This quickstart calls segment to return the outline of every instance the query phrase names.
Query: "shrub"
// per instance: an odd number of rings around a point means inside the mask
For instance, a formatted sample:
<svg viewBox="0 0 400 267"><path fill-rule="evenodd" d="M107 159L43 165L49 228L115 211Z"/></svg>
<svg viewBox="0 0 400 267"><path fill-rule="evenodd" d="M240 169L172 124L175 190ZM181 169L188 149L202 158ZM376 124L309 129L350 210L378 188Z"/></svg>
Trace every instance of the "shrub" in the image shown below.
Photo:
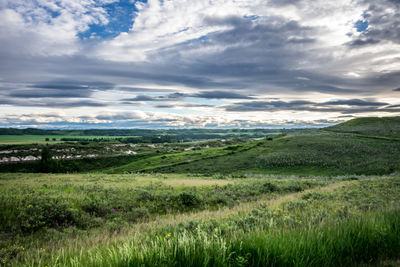
<svg viewBox="0 0 400 267"><path fill-rule="evenodd" d="M74 210L65 203L53 198L43 197L37 196L26 201L19 209L19 214L17 218L17 221L19 225L19 229L24 233L28 232L32 232L36 231L45 227L65 227L70 225L74 225L83 226L84 224L81 220L83 217L78 210Z"/></svg>
<svg viewBox="0 0 400 267"><path fill-rule="evenodd" d="M275 192L279 191L279 189L277 185L275 184L273 184L269 182L264 182L266 183L263 183L260 189L261 192L264 193Z"/></svg>
<svg viewBox="0 0 400 267"><path fill-rule="evenodd" d="M181 204L185 207L194 207L198 205L200 201L194 193L183 192L179 194L179 200Z"/></svg>

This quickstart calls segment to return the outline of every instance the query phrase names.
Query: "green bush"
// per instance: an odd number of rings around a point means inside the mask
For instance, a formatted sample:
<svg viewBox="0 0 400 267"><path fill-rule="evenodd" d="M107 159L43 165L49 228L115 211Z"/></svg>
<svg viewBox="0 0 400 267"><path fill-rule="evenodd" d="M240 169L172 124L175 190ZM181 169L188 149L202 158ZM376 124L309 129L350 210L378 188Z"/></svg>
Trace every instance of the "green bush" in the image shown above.
<svg viewBox="0 0 400 267"><path fill-rule="evenodd" d="M198 198L194 193L188 192L183 192L179 194L179 200L180 202L184 207L191 208L198 206L200 204L200 200Z"/></svg>
<svg viewBox="0 0 400 267"><path fill-rule="evenodd" d="M82 220L83 216L78 210L73 209L65 203L53 198L35 196L29 199L29 201L25 201L18 209L19 213L17 219L18 225L21 231L25 233L29 232L33 232L45 227L55 228L58 227L65 227L75 225L83 226L85 224Z"/></svg>

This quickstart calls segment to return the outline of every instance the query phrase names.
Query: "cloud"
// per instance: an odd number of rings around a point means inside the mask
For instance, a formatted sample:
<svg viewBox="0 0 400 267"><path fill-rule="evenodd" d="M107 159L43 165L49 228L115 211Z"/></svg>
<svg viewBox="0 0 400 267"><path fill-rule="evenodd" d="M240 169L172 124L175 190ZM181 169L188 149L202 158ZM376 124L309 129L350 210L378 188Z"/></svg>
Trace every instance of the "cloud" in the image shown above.
<svg viewBox="0 0 400 267"><path fill-rule="evenodd" d="M175 90L176 92L176 89L172 89L156 88L147 88L129 87L119 87L115 89L117 89L122 91L133 92L158 92L170 92Z"/></svg>
<svg viewBox="0 0 400 267"><path fill-rule="evenodd" d="M338 105L357 106L384 106L389 105L388 103L371 101L367 101L359 99L349 99L347 100L337 100L325 102L324 101L323 105Z"/></svg>
<svg viewBox="0 0 400 267"><path fill-rule="evenodd" d="M365 39L357 39L349 43L349 46L354 47L359 47L369 45L371 45L377 44L381 41L376 39L371 38L367 38Z"/></svg>
<svg viewBox="0 0 400 267"><path fill-rule="evenodd" d="M399 2L394 0L373 1L367 0L328 2L324 0L309 0L199 1L177 0L122 1L106 0L100 1L54 0L44 1L2 0L0 4L0 100L0 117L48 111L58 112L68 108L76 119L90 117L101 109L112 108L113 112L152 112L159 115L129 120L117 115L101 122L122 127L152 125L165 121L164 126L201 125L230 125L272 125L291 122L305 124L315 121L329 121L341 114L370 113L374 115L396 114L400 102L397 96L400 77L398 61L400 56L399 17ZM259 115L260 111L276 119L267 122ZM128 5L124 12L119 12L121 5ZM242 122L236 119L235 114L240 112ZM62 127L62 121L58 121L56 125ZM64 123L73 123L71 118Z"/></svg>
<svg viewBox="0 0 400 267"><path fill-rule="evenodd" d="M41 89L29 90L25 89L19 90L21 89L16 89L14 90L9 92L8 96L10 96L16 98L71 98L69 97L78 98L86 98L90 96L91 94L92 93L88 90L70 90L72 91L65 90L45 89Z"/></svg>
<svg viewBox="0 0 400 267"><path fill-rule="evenodd" d="M122 101L134 101L132 102L139 101L168 101L181 99L184 97L186 97L186 94L180 93L173 93L169 94L160 96L154 96L142 95L138 95L133 98L122 99Z"/></svg>
<svg viewBox="0 0 400 267"><path fill-rule="evenodd" d="M114 88L114 84L105 82L82 82L70 80L54 80L54 81L34 83L32 84L22 84L17 87L0 87L0 94L4 99L3 103L6 104L19 106L54 107L73 107L90 106L94 107L99 106L105 106L108 104L90 100L91 96L97 91L106 91ZM86 99L77 101L79 100L76 99Z"/></svg>
<svg viewBox="0 0 400 267"><path fill-rule="evenodd" d="M70 80L56 80L54 81L37 83L33 85L28 86L28 87L33 88L46 89L67 90L108 90L113 89L115 85L113 83L105 82L86 82Z"/></svg>
<svg viewBox="0 0 400 267"><path fill-rule="evenodd" d="M104 114L95 116L94 118L95 118L102 121L116 121L135 120L140 119L140 120L148 118L147 117L147 115L145 113L141 112L116 112L118 113L113 112L115 113Z"/></svg>
<svg viewBox="0 0 400 267"><path fill-rule="evenodd" d="M0 12L0 39L3 48L1 52L14 55L40 55L49 56L72 55L78 52L82 49L82 45L77 38L77 34L88 29L90 24L108 24L107 11L101 6L96 4L92 1L64 0L58 1L53 0L47 1L10 1L4 0Z"/></svg>
<svg viewBox="0 0 400 267"><path fill-rule="evenodd" d="M57 108L62 109L66 108L89 107L104 107L109 105L108 103L90 100L69 100L56 98L34 99L35 100L29 99L22 99L4 98L0 100L0 105L9 105L19 107L36 107L34 108L42 107Z"/></svg>
<svg viewBox="0 0 400 267"><path fill-rule="evenodd" d="M190 97L194 97L210 99L251 99L254 97L247 96L239 93L222 91L206 91L198 93L189 95Z"/></svg>
<svg viewBox="0 0 400 267"><path fill-rule="evenodd" d="M395 0L383 0L378 2L370 0L361 0L360 2L368 6L364 12L363 17L371 27L361 36L364 37L364 35L367 39L384 41L394 43L400 43L400 34L398 30L397 30L400 26L400 19L398 15L400 11L400 5L399 1Z"/></svg>
<svg viewBox="0 0 400 267"><path fill-rule="evenodd" d="M286 110L302 110L307 109L309 105L314 103L307 101L293 101L289 102L281 101L251 101L249 102L241 102L228 105L224 106L226 111L263 111Z"/></svg>
<svg viewBox="0 0 400 267"><path fill-rule="evenodd" d="M322 102L300 101L256 101L242 102L226 105L223 108L227 111L241 112L264 111L281 111L283 110L292 111L327 112L350 113L381 112L392 112L396 113L400 111L400 109L394 108L387 103L381 102L361 100L362 99L349 99L345 100L337 100Z"/></svg>
<svg viewBox="0 0 400 267"><path fill-rule="evenodd" d="M174 103L176 104L162 104L154 105L154 107L163 109L166 108L202 108L208 108L215 107L212 105L203 104L191 103L182 103L184 104L178 103Z"/></svg>
<svg viewBox="0 0 400 267"><path fill-rule="evenodd" d="M134 101L132 102L139 101L172 101L181 100L190 97L194 98L217 99L253 99L253 97L248 96L241 94L233 92L219 91L204 91L197 93L179 93L177 92L165 95L157 96L142 95L138 95L133 98L127 98L120 101Z"/></svg>

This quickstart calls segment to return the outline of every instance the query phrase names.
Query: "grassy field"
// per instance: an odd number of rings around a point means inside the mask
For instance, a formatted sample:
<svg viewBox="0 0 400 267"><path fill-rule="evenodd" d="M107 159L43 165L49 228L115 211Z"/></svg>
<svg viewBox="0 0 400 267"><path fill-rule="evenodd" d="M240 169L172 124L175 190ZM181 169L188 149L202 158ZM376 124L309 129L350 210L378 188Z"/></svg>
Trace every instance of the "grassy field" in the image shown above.
<svg viewBox="0 0 400 267"><path fill-rule="evenodd" d="M67 143L50 144L48 148L52 151L52 155L60 158L70 157L74 160L58 160L49 168L50 172L76 172L99 171L106 173L122 173L151 172L196 174L200 173L205 175L226 174L244 175L257 173L262 174L311 175L335 175L356 174L379 175L400 172L400 158L392 155L400 155L400 141L394 137L362 135L357 133L345 133L322 130L308 130L286 134L254 141L246 141L246 139L234 139L223 142L219 140L186 143L147 145L114 144L105 142ZM9 145L3 149L9 152L8 157L25 157L29 155L40 157L40 145ZM40 169L39 162L3 165L2 172L35 172ZM8 155L2 154L3 158ZM136 153L131 155L125 153ZM84 158L88 156L93 158Z"/></svg>
<svg viewBox="0 0 400 267"><path fill-rule="evenodd" d="M400 117L385 117L381 118L373 117L365 117L363 118L359 118L355 119L327 128L327 130L337 132L342 132L355 133L367 135L378 136L384 136L391 137L400 138Z"/></svg>
<svg viewBox="0 0 400 267"><path fill-rule="evenodd" d="M224 139L216 139L190 142L153 144L145 143L137 144L106 141L52 142L45 144L38 144L0 145L0 172L47 172L56 173L79 172L88 172L99 171L112 168L118 170L119 166L130 164L133 165L127 169L136 169L142 163L142 168L167 165L191 158L193 160L209 157L212 151L214 156L221 155L225 155L234 151L241 151L254 145L251 139L241 138ZM44 167L40 160L42 152L46 148L51 158ZM18 162L6 162L12 158L18 160ZM150 163L142 160L151 157ZM121 172L127 172L126 168Z"/></svg>
<svg viewBox="0 0 400 267"><path fill-rule="evenodd" d="M201 173L211 175L216 173L225 174L251 174L258 173L262 174L311 175L334 175L357 174L388 174L400 171L400 158L393 155L400 155L400 141L383 138L377 138L348 133L339 133L322 130L312 130L308 131L297 132L273 138L269 138L231 148L220 148L213 150L192 151L180 154L162 155L151 157L108 170L107 172L117 173L143 171L148 171L168 173Z"/></svg>
<svg viewBox="0 0 400 267"><path fill-rule="evenodd" d="M1 188L1 236L0 259L6 267L9 262L12 266L200 266L257 266L264 265L279 266L295 264L299 266L353 266L357 264L378 264L383 261L397 260L400 252L400 177L362 177L346 176L334 178L315 177L301 178L273 177L216 179L212 177L189 177L185 175L146 174L138 175L117 175L95 174L80 175L62 174L58 175L2 174L0 178Z"/></svg>
<svg viewBox="0 0 400 267"><path fill-rule="evenodd" d="M244 152L258 146L264 142L262 141L251 141L244 144L227 146L221 147L190 151L178 153L158 155L141 160L135 161L131 163L115 168L110 169L105 171L107 173L119 173L130 172L147 171L167 167L190 163L200 161L206 159L212 159L227 155Z"/></svg>
<svg viewBox="0 0 400 267"><path fill-rule="evenodd" d="M84 229L110 224L112 227L114 219L123 222L133 222L156 215L196 210L213 209L226 206L235 206L241 201L251 201L270 193L298 191L319 185L324 185L330 182L323 179L311 179L306 181L284 180L265 181L258 179L231 179L227 180L213 179L209 177L198 177L154 175L109 175L99 174L77 175L56 175L2 174L1 179L2 210L0 218L3 223L3 229L9 233L31 233L47 227L70 226Z"/></svg>

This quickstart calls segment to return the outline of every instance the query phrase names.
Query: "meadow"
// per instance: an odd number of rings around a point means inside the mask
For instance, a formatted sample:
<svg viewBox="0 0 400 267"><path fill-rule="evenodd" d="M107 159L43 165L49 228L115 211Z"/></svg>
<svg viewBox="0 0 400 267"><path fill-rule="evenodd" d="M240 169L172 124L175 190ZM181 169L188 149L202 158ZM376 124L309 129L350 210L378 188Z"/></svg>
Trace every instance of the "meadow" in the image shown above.
<svg viewBox="0 0 400 267"><path fill-rule="evenodd" d="M6 267L9 262L12 266L227 266L258 266L262 265L281 266L291 265L302 266L353 266L357 264L378 264L385 261L396 261L400 251L400 176L374 177L359 176L291 178L266 176L254 178L189 177L184 175L146 174L109 175L101 174L62 174L56 175L2 174L1 179L1 229L2 233L1 260Z"/></svg>
<svg viewBox="0 0 400 267"><path fill-rule="evenodd" d="M255 141L229 148L225 148L226 153L214 157L210 150L204 150L202 154L194 155L195 151L187 153L183 159L178 158L174 155L164 155L164 166L158 163L159 155L114 168L107 171L111 172L125 172L148 171L168 173L192 173L213 174L217 173L226 174L246 174L250 173L269 174L304 175L344 175L349 174L382 175L400 171L400 158L392 155L400 155L400 140L394 139L378 138L349 133L339 133L323 130L315 130L311 131L301 131ZM191 160L190 155L196 156L195 160Z"/></svg>
<svg viewBox="0 0 400 267"><path fill-rule="evenodd" d="M126 173L146 172L215 175L220 174L224 175L231 174L237 175L258 174L278 174L307 176L312 175L345 175L350 174L363 175L385 175L400 171L400 158L392 155L400 155L400 139L384 136L373 136L355 133L343 133L324 129L320 130L304 130L273 136L268 136L261 139L234 138L230 139L218 139L179 143L133 144L116 141L85 142L66 142L44 145L6 145L0 146L0 157L17 159L21 161L2 165L1 172L41 172L45 171L58 173L73 172L81 172ZM41 167L40 160L32 161L22 161L31 157L39 159L43 147L47 147L53 159L45 169Z"/></svg>
<svg viewBox="0 0 400 267"><path fill-rule="evenodd" d="M279 134L266 135L262 138L238 138L194 140L200 136L220 134L236 135L244 132L230 130L225 132L197 131L170 132L193 141L187 142L176 142L168 137L160 139L146 130L141 133L144 143L136 143L137 139L113 139L112 132L106 132L109 139L63 141L46 144L9 144L0 146L2 156L25 158L33 154L38 160L28 162L0 163L0 266L400 266L400 140L397 136L397 119L386 118L382 120L375 118L350 121L343 124L323 129L289 131ZM245 134L261 134L257 129Z"/></svg>

